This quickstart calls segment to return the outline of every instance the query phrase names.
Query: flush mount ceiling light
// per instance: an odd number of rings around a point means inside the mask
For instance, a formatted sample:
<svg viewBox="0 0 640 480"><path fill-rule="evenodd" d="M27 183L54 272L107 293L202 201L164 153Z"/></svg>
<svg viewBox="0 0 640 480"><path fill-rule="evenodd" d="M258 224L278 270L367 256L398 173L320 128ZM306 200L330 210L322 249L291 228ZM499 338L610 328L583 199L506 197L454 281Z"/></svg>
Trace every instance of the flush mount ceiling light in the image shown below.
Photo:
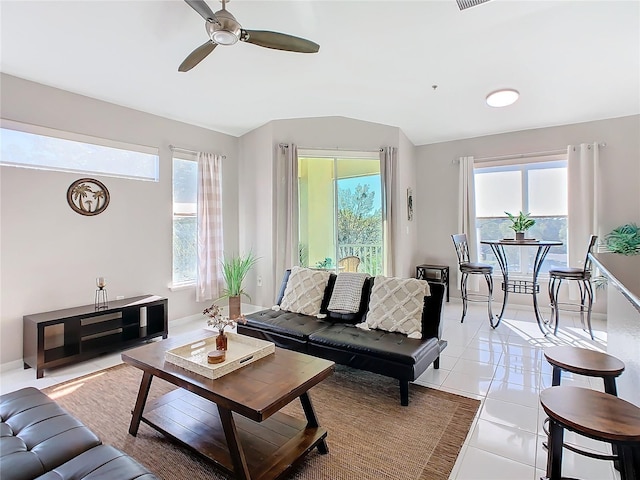
<svg viewBox="0 0 640 480"><path fill-rule="evenodd" d="M490 93L486 98L487 104L492 107L503 107L508 106L514 103L519 97L519 92L514 89L502 89Z"/></svg>

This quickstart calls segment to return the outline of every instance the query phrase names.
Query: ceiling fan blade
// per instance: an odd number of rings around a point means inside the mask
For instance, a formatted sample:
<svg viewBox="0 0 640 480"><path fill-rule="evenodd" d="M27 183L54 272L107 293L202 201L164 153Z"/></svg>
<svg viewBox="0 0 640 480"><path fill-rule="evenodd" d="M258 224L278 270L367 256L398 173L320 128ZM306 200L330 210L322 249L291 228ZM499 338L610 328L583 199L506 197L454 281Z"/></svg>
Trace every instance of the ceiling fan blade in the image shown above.
<svg viewBox="0 0 640 480"><path fill-rule="evenodd" d="M205 2L204 0L184 0L190 6L207 21L216 19L214 12L210 8Z"/></svg>
<svg viewBox="0 0 640 480"><path fill-rule="evenodd" d="M179 67L177 71L184 72L188 71L194 67L199 63L205 58L216 48L217 44L210 40L198 47L188 55Z"/></svg>
<svg viewBox="0 0 640 480"><path fill-rule="evenodd" d="M319 51L320 46L314 42L301 38L281 33L267 31L247 30L243 30L243 34L240 39L245 42L268 48L303 53L315 53Z"/></svg>

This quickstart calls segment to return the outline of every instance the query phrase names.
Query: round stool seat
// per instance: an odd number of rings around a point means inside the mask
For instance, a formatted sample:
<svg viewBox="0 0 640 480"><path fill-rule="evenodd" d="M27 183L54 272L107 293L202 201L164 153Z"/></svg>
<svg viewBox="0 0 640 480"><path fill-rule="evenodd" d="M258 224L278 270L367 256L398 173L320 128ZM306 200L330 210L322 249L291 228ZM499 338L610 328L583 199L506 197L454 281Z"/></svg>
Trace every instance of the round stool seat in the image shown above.
<svg viewBox="0 0 640 480"><path fill-rule="evenodd" d="M625 367L624 363L615 357L598 351L583 348L568 346L559 346L550 348L544 350L544 356L550 364L563 370L582 375L596 377L617 377L624 371Z"/></svg>
<svg viewBox="0 0 640 480"><path fill-rule="evenodd" d="M540 401L543 408L549 417L569 429L586 436L599 440L614 442L640 442L640 408L626 401L611 395L586 388L562 386L555 386L544 390L540 394Z"/></svg>

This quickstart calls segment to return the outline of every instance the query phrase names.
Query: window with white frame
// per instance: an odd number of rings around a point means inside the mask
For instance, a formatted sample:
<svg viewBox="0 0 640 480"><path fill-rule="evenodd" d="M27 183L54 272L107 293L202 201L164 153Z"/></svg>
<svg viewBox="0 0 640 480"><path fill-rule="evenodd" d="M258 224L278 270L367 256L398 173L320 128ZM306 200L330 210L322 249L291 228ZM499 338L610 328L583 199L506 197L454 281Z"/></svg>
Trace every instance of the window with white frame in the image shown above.
<svg viewBox="0 0 640 480"><path fill-rule="evenodd" d="M195 283L197 270L197 160L186 155L178 155L174 153L173 160L173 267L172 282L173 286L187 285Z"/></svg>
<svg viewBox="0 0 640 480"><path fill-rule="evenodd" d="M2 128L0 128L0 165L54 171L85 173L128 178L138 180L159 181L159 157L157 148L130 144L37 126L2 120Z"/></svg>
<svg viewBox="0 0 640 480"><path fill-rule="evenodd" d="M550 249L540 273L546 273L551 268L567 265L567 228L568 206L567 169L566 154L506 161L484 162L477 163L474 170L476 214L476 225L479 241L514 238L514 231L509 228L511 222L506 216L505 211L516 215L521 211L531 214L536 223L527 233L527 238L562 241L564 245ZM536 251L536 247L505 247L510 273L527 275L531 275ZM497 266L497 261L491 250L490 246L481 244L479 250L479 261Z"/></svg>

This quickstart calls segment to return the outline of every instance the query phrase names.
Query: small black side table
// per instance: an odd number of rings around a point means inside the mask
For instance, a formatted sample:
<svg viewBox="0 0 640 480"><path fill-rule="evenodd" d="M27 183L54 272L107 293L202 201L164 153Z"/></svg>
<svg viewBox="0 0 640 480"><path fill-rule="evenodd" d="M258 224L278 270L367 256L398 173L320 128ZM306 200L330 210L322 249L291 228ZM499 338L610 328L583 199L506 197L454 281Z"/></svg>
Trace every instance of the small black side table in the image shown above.
<svg viewBox="0 0 640 480"><path fill-rule="evenodd" d="M446 287L446 301L449 302L449 266L433 264L421 264L416 267L416 278L429 281L436 281L445 285Z"/></svg>

